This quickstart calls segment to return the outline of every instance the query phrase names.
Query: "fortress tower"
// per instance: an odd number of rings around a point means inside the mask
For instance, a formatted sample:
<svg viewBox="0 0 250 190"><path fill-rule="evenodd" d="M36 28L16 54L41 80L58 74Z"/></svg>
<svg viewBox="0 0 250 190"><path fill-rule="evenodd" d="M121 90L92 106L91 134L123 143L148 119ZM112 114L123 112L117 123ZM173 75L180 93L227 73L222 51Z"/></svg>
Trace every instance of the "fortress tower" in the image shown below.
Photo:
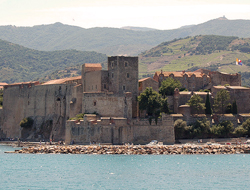
<svg viewBox="0 0 250 190"><path fill-rule="evenodd" d="M114 93L115 94L123 94L126 92L131 92L132 94L132 106L133 104L132 111L132 116L135 117L137 116L137 104L136 100L138 95L138 57L133 57L115 56L111 56L113 57L108 57L108 71L109 83L108 85L109 91Z"/></svg>

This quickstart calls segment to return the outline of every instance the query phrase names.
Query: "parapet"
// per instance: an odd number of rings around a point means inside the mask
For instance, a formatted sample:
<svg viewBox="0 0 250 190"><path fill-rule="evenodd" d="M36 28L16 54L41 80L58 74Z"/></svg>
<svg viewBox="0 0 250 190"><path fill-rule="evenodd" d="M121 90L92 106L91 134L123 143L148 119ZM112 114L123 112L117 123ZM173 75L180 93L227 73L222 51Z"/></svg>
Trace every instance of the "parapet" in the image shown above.
<svg viewBox="0 0 250 190"><path fill-rule="evenodd" d="M23 88L26 87L31 88L29 87L35 86L40 84L39 81L32 81L34 82L29 82L15 83L9 84L4 86L4 90L5 89L12 87L16 87L19 86L19 88Z"/></svg>

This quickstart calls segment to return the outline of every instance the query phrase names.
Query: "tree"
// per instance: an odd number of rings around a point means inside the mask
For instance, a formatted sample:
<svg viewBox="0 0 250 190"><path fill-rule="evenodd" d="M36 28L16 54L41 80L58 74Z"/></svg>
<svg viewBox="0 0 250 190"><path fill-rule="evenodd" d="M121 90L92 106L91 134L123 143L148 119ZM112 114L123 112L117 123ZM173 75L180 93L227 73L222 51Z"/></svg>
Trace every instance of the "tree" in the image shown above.
<svg viewBox="0 0 250 190"><path fill-rule="evenodd" d="M174 123L175 139L180 139L184 137L185 127L186 129L187 125L186 121L184 121L181 119L177 119Z"/></svg>
<svg viewBox="0 0 250 190"><path fill-rule="evenodd" d="M34 122L34 120L32 118L28 117L23 119L22 119L19 125L24 128L31 128Z"/></svg>
<svg viewBox="0 0 250 190"><path fill-rule="evenodd" d="M207 136L210 132L210 122L205 118L201 119L203 120L196 120L196 121L192 126L193 134L194 136L199 138L202 137L206 137L206 134Z"/></svg>
<svg viewBox="0 0 250 190"><path fill-rule="evenodd" d="M141 110L146 110L146 112L148 115L149 116L153 116L155 112L159 109L160 109L161 105L161 98L159 94L155 91L151 88L153 87L148 87L138 96L139 108Z"/></svg>
<svg viewBox="0 0 250 190"><path fill-rule="evenodd" d="M211 115L212 113L211 104L210 103L209 92L208 92L206 97L205 108L205 113Z"/></svg>
<svg viewBox="0 0 250 190"><path fill-rule="evenodd" d="M180 81L174 79L170 77L166 79L167 80L162 81L161 85L159 89L159 93L164 97L168 95L172 95L174 94L174 90L177 88L179 88L179 90L182 85L180 82Z"/></svg>
<svg viewBox="0 0 250 190"><path fill-rule="evenodd" d="M228 113L232 113L232 105L233 104L229 103L226 105L226 108L225 112Z"/></svg>
<svg viewBox="0 0 250 190"><path fill-rule="evenodd" d="M168 113L169 113L168 100L168 98L161 98L161 112Z"/></svg>
<svg viewBox="0 0 250 190"><path fill-rule="evenodd" d="M241 125L237 127L236 127L233 133L235 135L238 137L240 137L244 136L247 132L247 130Z"/></svg>
<svg viewBox="0 0 250 190"><path fill-rule="evenodd" d="M203 99L199 96L200 95L194 94L190 99L187 104L197 112L195 113L200 113L198 112L205 109L205 106L203 102L202 104Z"/></svg>
<svg viewBox="0 0 250 190"><path fill-rule="evenodd" d="M232 112L233 114L237 114L237 107L236 100L234 100L232 106Z"/></svg>
<svg viewBox="0 0 250 190"><path fill-rule="evenodd" d="M230 95L228 91L223 89L218 92L217 93L214 100L214 107L217 112L219 112L224 113L225 111L225 107L230 99Z"/></svg>
<svg viewBox="0 0 250 190"><path fill-rule="evenodd" d="M225 138L226 137L230 137L230 135L234 133L234 129L233 124L231 121L223 121L217 125L213 125L211 129L211 133L217 137L221 137Z"/></svg>
<svg viewBox="0 0 250 190"><path fill-rule="evenodd" d="M250 118L248 119L244 122L243 122L241 126L246 130L246 135L250 136Z"/></svg>

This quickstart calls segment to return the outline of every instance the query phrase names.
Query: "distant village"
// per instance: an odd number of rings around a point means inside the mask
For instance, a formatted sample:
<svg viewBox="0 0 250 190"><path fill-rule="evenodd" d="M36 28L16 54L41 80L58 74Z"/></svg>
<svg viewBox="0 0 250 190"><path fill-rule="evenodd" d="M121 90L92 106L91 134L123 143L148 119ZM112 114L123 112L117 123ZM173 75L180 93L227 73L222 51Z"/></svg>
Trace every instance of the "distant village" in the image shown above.
<svg viewBox="0 0 250 190"><path fill-rule="evenodd" d="M86 63L82 65L82 76L48 81L42 84L37 81L10 84L0 83L0 87L3 92L3 104L0 110L0 139L10 138L34 141L64 141L68 144L72 143L83 144L95 143L122 144L126 143L145 144L155 139L166 144L173 144L180 138L199 138L245 136L248 132L244 124L250 117L250 88L241 86L241 74L230 74L202 69L191 72L182 71L178 72L156 71L154 76L138 80L138 57L113 56L108 58L108 70L102 70L101 63ZM146 104L149 100L141 102L142 96L146 97L146 93L155 95L159 93L163 95L161 101L166 100L159 108L153 107L157 103ZM171 79L180 85L168 94L162 94L165 81ZM149 107L143 109L142 104ZM191 127L195 122L197 126Z"/></svg>

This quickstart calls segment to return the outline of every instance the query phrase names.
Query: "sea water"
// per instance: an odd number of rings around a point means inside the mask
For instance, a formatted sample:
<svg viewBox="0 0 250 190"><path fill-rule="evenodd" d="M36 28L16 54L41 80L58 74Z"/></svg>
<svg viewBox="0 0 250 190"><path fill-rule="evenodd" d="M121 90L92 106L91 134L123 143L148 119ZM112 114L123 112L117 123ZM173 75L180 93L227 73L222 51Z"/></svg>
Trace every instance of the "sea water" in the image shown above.
<svg viewBox="0 0 250 190"><path fill-rule="evenodd" d="M6 190L7 189L72 189L250 189L250 155L246 154L222 155L85 155L63 154L7 154L3 152L14 150L12 147L0 145L0 189Z"/></svg>

